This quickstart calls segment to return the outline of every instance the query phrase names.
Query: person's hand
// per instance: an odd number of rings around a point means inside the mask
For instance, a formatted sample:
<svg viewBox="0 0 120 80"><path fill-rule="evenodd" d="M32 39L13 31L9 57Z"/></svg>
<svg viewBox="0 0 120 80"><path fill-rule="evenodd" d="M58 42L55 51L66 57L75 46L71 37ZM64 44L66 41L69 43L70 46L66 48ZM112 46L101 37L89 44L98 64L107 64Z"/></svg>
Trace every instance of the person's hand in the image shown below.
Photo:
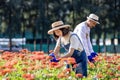
<svg viewBox="0 0 120 80"><path fill-rule="evenodd" d="M93 57L95 57L99 55L95 52L92 52L91 55Z"/></svg>
<svg viewBox="0 0 120 80"><path fill-rule="evenodd" d="M88 56L88 60L91 62L95 62L94 57L98 56L99 55L95 52L93 52Z"/></svg>
<svg viewBox="0 0 120 80"><path fill-rule="evenodd" d="M92 56L90 55L89 54L88 59L90 62L94 62L94 60Z"/></svg>
<svg viewBox="0 0 120 80"><path fill-rule="evenodd" d="M48 55L52 57L53 58L49 61L54 62L59 62L59 60L57 60L54 54L55 53L51 53Z"/></svg>

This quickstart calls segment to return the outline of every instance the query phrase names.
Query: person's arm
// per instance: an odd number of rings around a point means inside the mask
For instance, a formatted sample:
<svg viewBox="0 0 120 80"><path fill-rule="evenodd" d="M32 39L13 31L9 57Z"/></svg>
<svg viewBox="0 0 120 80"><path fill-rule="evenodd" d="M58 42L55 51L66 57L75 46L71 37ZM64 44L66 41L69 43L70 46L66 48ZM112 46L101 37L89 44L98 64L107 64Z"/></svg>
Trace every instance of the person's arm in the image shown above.
<svg viewBox="0 0 120 80"><path fill-rule="evenodd" d="M70 48L68 52L69 53L67 53L63 56L60 58L64 58L71 57L74 51L74 48Z"/></svg>
<svg viewBox="0 0 120 80"><path fill-rule="evenodd" d="M60 46L56 46L54 50L54 53L57 58L59 57L58 52L59 54Z"/></svg>
<svg viewBox="0 0 120 80"><path fill-rule="evenodd" d="M92 56L92 59L94 58L93 57L97 56L97 54L98 53L94 52L90 39L90 36L88 37L89 41L88 39L88 44L90 55L91 56ZM95 60L92 60L93 61Z"/></svg>
<svg viewBox="0 0 120 80"><path fill-rule="evenodd" d="M58 38L56 45L53 52L54 52L55 56L58 57L59 57L58 54L60 50L60 38Z"/></svg>
<svg viewBox="0 0 120 80"><path fill-rule="evenodd" d="M90 34L88 37L88 45L89 51L90 53L94 52L90 39Z"/></svg>

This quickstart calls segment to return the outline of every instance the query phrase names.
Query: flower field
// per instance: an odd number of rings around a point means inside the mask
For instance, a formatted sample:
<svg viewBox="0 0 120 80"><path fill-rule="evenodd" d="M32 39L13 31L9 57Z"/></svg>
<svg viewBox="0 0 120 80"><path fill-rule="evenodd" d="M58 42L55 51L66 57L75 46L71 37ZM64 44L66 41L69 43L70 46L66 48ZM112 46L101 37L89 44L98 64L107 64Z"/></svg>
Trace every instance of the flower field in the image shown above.
<svg viewBox="0 0 120 80"><path fill-rule="evenodd" d="M46 54L42 51L35 51L31 52L26 49L24 49L19 52L11 52L5 51L7 52L1 52L0 57L0 80L120 80L120 56L116 55L106 56L99 53L97 57L96 57L93 59L97 62L93 63L88 62L88 77L83 77L82 74L75 74L75 71L74 73L73 68L75 69L76 66L75 61L73 58L64 58L59 60L61 61L57 62L50 62L51 57ZM69 64L70 66L70 68L66 68L66 65ZM73 66L71 66L72 63Z"/></svg>

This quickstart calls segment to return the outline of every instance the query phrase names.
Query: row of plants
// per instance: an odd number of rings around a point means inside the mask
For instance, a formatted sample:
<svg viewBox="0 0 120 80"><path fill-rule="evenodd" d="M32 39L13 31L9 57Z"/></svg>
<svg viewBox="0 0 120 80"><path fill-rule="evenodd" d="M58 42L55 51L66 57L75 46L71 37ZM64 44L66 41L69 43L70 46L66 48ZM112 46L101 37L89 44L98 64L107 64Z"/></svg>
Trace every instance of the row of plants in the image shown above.
<svg viewBox="0 0 120 80"><path fill-rule="evenodd" d="M118 55L107 56L100 53L94 58L95 62L95 63L88 62L88 77L81 76L83 75L81 74L75 74L75 72L73 70L77 65L74 59L75 58L68 57L70 58L61 58L59 62L50 62L51 56L49 56L42 51L34 51L32 52L26 49L24 49L18 52L8 52L10 51L1 52L0 57L0 80L120 80L120 56ZM66 65L70 64L70 68L67 68Z"/></svg>

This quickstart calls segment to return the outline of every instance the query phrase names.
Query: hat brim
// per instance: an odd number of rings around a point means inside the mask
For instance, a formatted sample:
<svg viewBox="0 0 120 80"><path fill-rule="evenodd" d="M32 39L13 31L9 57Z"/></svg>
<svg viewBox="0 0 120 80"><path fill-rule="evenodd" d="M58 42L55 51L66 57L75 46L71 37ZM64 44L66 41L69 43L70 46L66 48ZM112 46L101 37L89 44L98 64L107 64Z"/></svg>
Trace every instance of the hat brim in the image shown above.
<svg viewBox="0 0 120 80"><path fill-rule="evenodd" d="M62 25L64 26L60 26L49 30L48 33L49 34L53 34L53 31L63 28L66 28L71 26L69 25Z"/></svg>
<svg viewBox="0 0 120 80"><path fill-rule="evenodd" d="M101 24L97 21L96 21L89 17L86 18L89 19L97 23L97 24Z"/></svg>

